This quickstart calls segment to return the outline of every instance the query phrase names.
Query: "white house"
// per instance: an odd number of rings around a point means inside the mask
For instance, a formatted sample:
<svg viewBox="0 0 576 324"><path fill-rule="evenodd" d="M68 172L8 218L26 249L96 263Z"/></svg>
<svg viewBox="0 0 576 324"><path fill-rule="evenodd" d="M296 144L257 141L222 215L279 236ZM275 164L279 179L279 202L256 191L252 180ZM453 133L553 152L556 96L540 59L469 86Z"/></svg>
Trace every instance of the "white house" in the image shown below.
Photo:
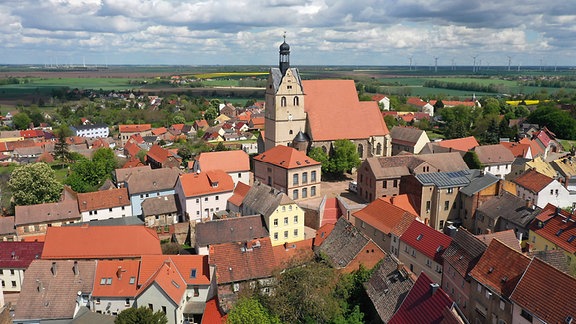
<svg viewBox="0 0 576 324"><path fill-rule="evenodd" d="M138 216L142 214L142 209L141 205L144 200L151 197L156 197L175 194L175 185L179 175L179 170L175 168L146 169L142 168L135 168L134 172L131 173L125 177L125 186L127 187L130 198L130 203L132 207L132 216Z"/></svg>
<svg viewBox="0 0 576 324"><path fill-rule="evenodd" d="M231 176L221 170L211 170L213 171L188 173L180 175L177 182L175 190L179 197L181 205L183 209L183 214L188 216L189 220L200 221L204 218L212 219L213 213L224 209L225 211L228 199L232 196L234 188L234 183Z"/></svg>
<svg viewBox="0 0 576 324"><path fill-rule="evenodd" d="M229 151L205 152L200 154L194 162L192 169L195 172L201 171L204 172L214 170L222 170L232 177L235 186L239 181L249 185L250 185L251 174L250 167L249 155L245 152L241 150L233 150Z"/></svg>
<svg viewBox="0 0 576 324"><path fill-rule="evenodd" d="M108 125L104 124L95 124L91 125L85 125L69 126L75 136L93 138L104 138L109 136L109 129Z"/></svg>
<svg viewBox="0 0 576 324"><path fill-rule="evenodd" d="M571 207L576 200L564 186L556 180L547 176L543 175L532 169L530 169L512 181L516 186L516 195L525 200L530 200L535 205L543 209L548 203L558 207Z"/></svg>
<svg viewBox="0 0 576 324"><path fill-rule="evenodd" d="M511 172L512 164L514 162L515 158L514 154L507 148L499 144L495 144L493 145L488 145L478 146L473 149L476 153L480 162L484 169L484 171L492 174L502 179Z"/></svg>
<svg viewBox="0 0 576 324"><path fill-rule="evenodd" d="M117 188L119 189L114 189L85 193L78 193L78 203L82 221L93 221L133 216L127 188Z"/></svg>
<svg viewBox="0 0 576 324"><path fill-rule="evenodd" d="M38 259L41 255L43 247L43 242L23 242L0 242L0 276L1 288L0 293L2 290L6 293L16 293L20 292L24 276L25 271L33 260Z"/></svg>
<svg viewBox="0 0 576 324"><path fill-rule="evenodd" d="M134 306L138 285L137 281L140 262L139 260L99 260L97 264L91 301L91 310L95 312L114 316L126 309Z"/></svg>

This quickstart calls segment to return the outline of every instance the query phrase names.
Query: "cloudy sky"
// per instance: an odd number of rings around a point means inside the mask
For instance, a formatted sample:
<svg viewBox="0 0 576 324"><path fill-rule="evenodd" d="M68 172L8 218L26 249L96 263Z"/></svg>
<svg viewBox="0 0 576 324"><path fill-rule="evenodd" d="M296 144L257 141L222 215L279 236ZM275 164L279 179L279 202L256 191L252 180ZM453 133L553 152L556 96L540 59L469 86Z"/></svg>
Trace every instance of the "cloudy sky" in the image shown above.
<svg viewBox="0 0 576 324"><path fill-rule="evenodd" d="M291 65L408 65L411 57L414 65L431 66L438 57L438 65L472 65L474 55L479 66L508 65L509 57L513 66L541 65L549 67L574 64L576 53L576 0L270 0L1 0L0 5L0 64L171 64L194 65L216 64L227 65L276 65L278 60L278 47L285 31L292 50Z"/></svg>

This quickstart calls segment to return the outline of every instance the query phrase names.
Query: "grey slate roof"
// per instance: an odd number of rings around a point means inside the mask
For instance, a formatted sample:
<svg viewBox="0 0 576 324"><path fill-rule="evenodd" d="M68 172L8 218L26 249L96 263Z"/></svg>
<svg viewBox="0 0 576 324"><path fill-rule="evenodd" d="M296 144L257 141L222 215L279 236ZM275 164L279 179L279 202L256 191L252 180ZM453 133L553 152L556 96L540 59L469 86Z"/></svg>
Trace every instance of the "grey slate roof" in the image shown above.
<svg viewBox="0 0 576 324"><path fill-rule="evenodd" d="M367 158L366 161L377 179L381 179L406 175L413 173L415 168L424 163L428 163L429 164L438 171L445 171L443 172L465 170L469 169L459 153L455 152L451 152L449 153L426 154L414 155L409 154L386 157L375 157Z"/></svg>
<svg viewBox="0 0 576 324"><path fill-rule="evenodd" d="M461 226L455 233L452 238L452 242L444 252L442 256L445 262L449 263L460 275L461 277L466 278L471 270L476 264L488 246Z"/></svg>
<svg viewBox="0 0 576 324"><path fill-rule="evenodd" d="M475 177L473 177L468 185L459 191L469 196L471 196L484 189L498 182L499 178L495 176L490 173L483 173L485 174L479 173L475 173Z"/></svg>
<svg viewBox="0 0 576 324"><path fill-rule="evenodd" d="M528 257L533 258L537 258L547 263L557 269L565 273L570 273L570 269L568 265L567 258L563 251L560 249L554 249L556 250L536 251L532 251L527 253Z"/></svg>
<svg viewBox="0 0 576 324"><path fill-rule="evenodd" d="M364 284L365 289L368 296L372 302L381 320L385 323L389 321L399 307L406 296L414 284L414 282L406 269L398 270L400 262L392 255L387 255L373 272L368 282Z"/></svg>
<svg viewBox="0 0 576 324"><path fill-rule="evenodd" d="M16 233L15 226L15 217L13 216L7 216L3 217L0 217L0 235L14 234Z"/></svg>
<svg viewBox="0 0 576 324"><path fill-rule="evenodd" d="M173 195L168 195L156 197L146 198L142 203L142 212L144 217L154 215L160 215L173 213L177 213L181 210L179 200L174 193Z"/></svg>
<svg viewBox="0 0 576 324"><path fill-rule="evenodd" d="M97 124L89 125L79 125L71 126L70 128L78 130L88 130L93 129L108 128L108 126L107 124L99 123L95 123Z"/></svg>
<svg viewBox="0 0 576 324"><path fill-rule="evenodd" d="M513 163L515 157L513 153L507 148L499 144L495 144L493 145L488 145L478 146L474 148L474 152L475 151L482 165L490 165L509 164Z"/></svg>
<svg viewBox="0 0 576 324"><path fill-rule="evenodd" d="M243 214L250 214L257 213L267 218L274 212L279 205L294 203L286 194L260 182L255 182L246 194L242 202L242 206ZM251 212L244 212L246 211L253 211Z"/></svg>
<svg viewBox="0 0 576 324"><path fill-rule="evenodd" d="M276 93L280 84L282 80L283 76L279 68L271 68L270 70L270 74L272 78L274 89L274 93ZM298 69L296 68L290 68L290 69L297 80L298 84L302 87L302 84Z"/></svg>
<svg viewBox="0 0 576 324"><path fill-rule="evenodd" d="M37 319L72 319L75 310L77 293L80 291L84 294L88 295L92 292L97 261L47 260L33 260L26 272L17 306L14 315L14 321ZM77 262L77 274L73 273L74 262ZM50 271L55 264L55 272Z"/></svg>
<svg viewBox="0 0 576 324"><path fill-rule="evenodd" d="M158 169L146 170L139 169L129 175L127 181L127 187L130 195L132 195L149 192L162 191L173 189L179 176L179 170L175 168L162 168Z"/></svg>
<svg viewBox="0 0 576 324"><path fill-rule="evenodd" d="M353 225L347 221L343 216L337 221L333 230L318 248L318 252L326 254L330 258L335 268L344 268L358 255L369 242L371 240L361 232Z"/></svg>
<svg viewBox="0 0 576 324"><path fill-rule="evenodd" d="M392 143L399 143L408 144L415 145L424 132L424 131L417 128L411 127L397 126L393 127L390 134L392 139Z"/></svg>
<svg viewBox="0 0 576 324"><path fill-rule="evenodd" d="M254 215L252 216L247 216L228 218L218 220L214 220L196 224L196 242L197 246L202 247L214 244L216 244L249 241L250 240L270 236L262 221L262 217L259 215Z"/></svg>
<svg viewBox="0 0 576 324"><path fill-rule="evenodd" d="M77 200L69 199L65 199L65 200L53 203L47 203L34 205L18 206L15 207L15 225L18 226L32 224L36 224L68 220L75 220L80 218L80 213Z"/></svg>
<svg viewBox="0 0 576 324"><path fill-rule="evenodd" d="M417 180L424 185L434 185L439 188L463 187L469 184L472 178L478 170L460 170L462 171L448 172L443 172L429 173L419 174L415 175Z"/></svg>
<svg viewBox="0 0 576 324"><path fill-rule="evenodd" d="M116 169L114 172L116 183L119 183L127 181L131 174L137 172L148 171L152 168L148 165L144 165L146 166L141 166L129 168L124 168Z"/></svg>
<svg viewBox="0 0 576 324"><path fill-rule="evenodd" d="M61 226L82 226L88 224L91 226L116 226L133 225L137 225L141 226L145 224L139 217L135 216L130 216L128 217L116 218L108 219L93 221L81 222L77 222L68 224L64 224Z"/></svg>
<svg viewBox="0 0 576 324"><path fill-rule="evenodd" d="M519 197L504 191L501 195L490 198L477 208L477 213L481 213L486 216L492 219L502 218L507 220L524 228L527 228L528 224L543 210L538 207L527 207L525 201Z"/></svg>

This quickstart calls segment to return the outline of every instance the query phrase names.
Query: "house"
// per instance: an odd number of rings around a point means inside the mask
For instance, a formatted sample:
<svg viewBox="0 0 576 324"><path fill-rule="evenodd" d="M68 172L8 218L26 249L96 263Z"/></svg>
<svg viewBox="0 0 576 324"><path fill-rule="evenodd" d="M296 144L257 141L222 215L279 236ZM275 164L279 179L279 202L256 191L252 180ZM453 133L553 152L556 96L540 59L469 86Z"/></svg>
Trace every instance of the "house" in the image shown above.
<svg viewBox="0 0 576 324"><path fill-rule="evenodd" d="M511 172L511 166L515 159L515 157L511 151L499 144L492 145L488 145L478 146L473 149L477 156L485 172L488 172L502 179Z"/></svg>
<svg viewBox="0 0 576 324"><path fill-rule="evenodd" d="M524 200L531 200L532 204L542 208L548 204L552 204L561 207L571 207L573 203L576 199L572 197L570 193L561 183L554 179L544 175L534 170L528 170L512 181L516 188L516 195L520 197Z"/></svg>
<svg viewBox="0 0 576 324"><path fill-rule="evenodd" d="M105 138L109 136L109 129L108 125L104 124L84 124L82 125L70 126L73 135L75 136L91 138Z"/></svg>
<svg viewBox="0 0 576 324"><path fill-rule="evenodd" d="M450 244L452 240L450 237L424 224L417 221L413 221L400 238L400 242L398 259L410 268L411 272L415 273L425 272L432 281L441 284L443 261L441 256L444 251Z"/></svg>
<svg viewBox="0 0 576 324"><path fill-rule="evenodd" d="M247 185L240 181L235 187L232 196L228 200L226 210L231 213L235 213L240 214L241 212L241 208L242 202L248 191L250 190L251 186Z"/></svg>
<svg viewBox="0 0 576 324"><path fill-rule="evenodd" d="M245 195L241 205L241 215L261 215L261 216L270 236L272 246L280 245L305 240L305 225L304 210L297 205L294 200L290 199L286 194L271 187L259 182L255 182Z"/></svg>
<svg viewBox="0 0 576 324"><path fill-rule="evenodd" d="M388 323L394 314L398 309L414 284L416 280L416 276L406 269L402 263L392 255L387 255L377 266L375 270L371 274L370 278L364 285L365 290L380 319L384 323Z"/></svg>
<svg viewBox="0 0 576 324"><path fill-rule="evenodd" d="M250 161L248 154L241 150L232 150L230 151L202 152L195 160L192 168L192 172L218 170L222 170L231 176L235 186L240 182L249 185L251 180Z"/></svg>
<svg viewBox="0 0 576 324"><path fill-rule="evenodd" d="M452 171L452 172L469 169L459 153L438 153L438 154L402 155L383 157L377 157L367 158L359 167L357 173L357 189L358 195L366 201L372 201L380 197L390 197L400 195L400 188L404 177L414 174L445 171L447 172Z"/></svg>
<svg viewBox="0 0 576 324"><path fill-rule="evenodd" d="M402 152L406 152L414 154L419 154L423 147L430 141L425 131L412 127L397 126L391 129L392 147L392 155L397 155Z"/></svg>
<svg viewBox="0 0 576 324"><path fill-rule="evenodd" d="M536 156L533 160L529 160L521 158L517 158L513 164L511 173L505 179L511 181L513 180L526 171L532 169L551 178L555 178L559 176L558 173L552 165L552 164L544 160L541 156ZM566 182L562 181L565 186L566 186Z"/></svg>
<svg viewBox="0 0 576 324"><path fill-rule="evenodd" d="M437 141L428 143L422 150L421 154L441 153L448 152L458 152L463 155L463 154L476 147L480 145L473 136L468 136L470 137Z"/></svg>
<svg viewBox="0 0 576 324"><path fill-rule="evenodd" d="M397 311L394 314L388 323L391 324L416 323L426 324L441 323L466 323L457 306L451 298L447 295L443 289L423 272L422 272L410 290Z"/></svg>
<svg viewBox="0 0 576 324"><path fill-rule="evenodd" d="M121 188L126 187L126 183L129 178L130 178L132 173L135 172L139 172L150 171L151 167L148 165L138 165L138 166L127 168L119 168L114 170L113 174L113 178L115 185L119 188Z"/></svg>
<svg viewBox="0 0 576 324"><path fill-rule="evenodd" d="M0 241L16 241L17 239L17 235L15 225L15 217L13 216L3 216L5 217L0 217Z"/></svg>
<svg viewBox="0 0 576 324"><path fill-rule="evenodd" d="M562 145L556 139L556 135L545 126L539 130L532 134L532 140L535 141L544 152L544 157L547 157L548 153L553 152L558 152L562 151Z"/></svg>
<svg viewBox="0 0 576 324"><path fill-rule="evenodd" d="M279 190L287 194L295 201L311 198L315 198L320 195L321 175L321 163L314 160L305 154L291 147L280 145L271 148L253 158L254 168L254 180L259 181Z"/></svg>
<svg viewBox="0 0 576 324"><path fill-rule="evenodd" d="M154 230L141 226L91 226L87 224L83 226L50 227L46 234L44 246L42 253L42 259L50 259L54 260L63 259L137 259L144 255L158 255L162 254L158 237Z"/></svg>
<svg viewBox="0 0 576 324"><path fill-rule="evenodd" d="M542 251L557 249L562 250L565 254L569 269L572 275L576 275L576 220L574 215L551 204L547 204L536 218L530 225L529 230L529 250Z"/></svg>
<svg viewBox="0 0 576 324"><path fill-rule="evenodd" d="M25 272L33 260L38 259L41 255L44 243L42 242L0 242L0 281L2 285L2 289L5 294L16 293L20 292Z"/></svg>
<svg viewBox="0 0 576 324"><path fill-rule="evenodd" d="M267 83L265 97L265 152L276 146L291 146L295 138L299 132L304 133L309 140L307 147L319 147L329 154L332 150L334 141L341 139L350 139L354 144L361 159L373 156L390 156L391 147L389 131L382 117L377 103L373 101L359 102L354 80L302 80L298 70L290 67L290 46L284 41L280 46L279 54L280 62L278 68L271 68Z"/></svg>
<svg viewBox="0 0 576 324"><path fill-rule="evenodd" d="M398 255L399 243L399 239L404 232L413 221L419 217L384 200L382 197L372 202L362 209L352 214L351 222L363 233L379 246L385 252Z"/></svg>
<svg viewBox="0 0 576 324"><path fill-rule="evenodd" d="M531 323L570 323L576 316L576 299L573 298L573 293L576 289L576 279L560 271L543 261L537 258L533 258L511 295L510 298L513 304L512 315L512 322L524 324Z"/></svg>
<svg viewBox="0 0 576 324"><path fill-rule="evenodd" d="M228 312L238 299L238 294L247 289L251 289L257 282L261 288L262 293L270 294L270 286L272 282L273 272L277 269L271 242L269 238L263 238L242 242L217 244L209 246L209 265L216 267L216 275L218 287L218 294L219 302L224 311Z"/></svg>
<svg viewBox="0 0 576 324"><path fill-rule="evenodd" d="M140 260L98 260L96 267L90 304L91 311L98 313L116 316L125 309L135 306L135 299L138 289L138 285L137 281L140 264Z"/></svg>
<svg viewBox="0 0 576 324"><path fill-rule="evenodd" d="M386 254L383 250L357 228L349 222L344 217L340 217L336 223L335 227L316 250L316 254L324 254L332 264L333 267L345 273L349 273L358 269L361 265L368 269L372 269Z"/></svg>
<svg viewBox="0 0 576 324"><path fill-rule="evenodd" d="M183 215L182 209L177 195L165 195L163 196L146 198L142 203L142 217L146 226L156 228L177 224L181 220L185 219Z"/></svg>
<svg viewBox="0 0 576 324"><path fill-rule="evenodd" d="M207 121L203 119L199 120L196 120L193 125L193 127L196 131L203 130L201 131L206 131L209 127L209 125Z"/></svg>
<svg viewBox="0 0 576 324"><path fill-rule="evenodd" d="M150 165L152 169L165 168L179 168L182 162L182 158L169 150L163 148L157 144L153 144L147 153L145 159L146 163Z"/></svg>
<svg viewBox="0 0 576 324"><path fill-rule="evenodd" d="M214 267L210 266L208 256L192 255L158 255L154 256L144 255L142 257L137 281L139 288L136 298L136 307L150 307L155 311L166 309L168 323L181 323L185 321L192 323L200 323L207 301L216 296L216 272Z"/></svg>
<svg viewBox="0 0 576 324"><path fill-rule="evenodd" d="M474 235L487 246L494 240L496 239L507 246L517 251L522 251L522 248L514 230L513 229L485 234Z"/></svg>
<svg viewBox="0 0 576 324"><path fill-rule="evenodd" d="M512 323L512 304L509 298L520 279L531 261L528 257L504 244L500 241L496 239L491 241L486 250L472 270L470 272L471 281L470 308L470 316L469 320L474 323L486 323L492 320L508 323Z"/></svg>
<svg viewBox="0 0 576 324"><path fill-rule="evenodd" d="M119 133L119 137L121 141L121 146L124 146L128 140L132 135L138 135L142 137L149 136L152 134L152 129L151 124L137 124L133 125L118 125Z"/></svg>
<svg viewBox="0 0 576 324"><path fill-rule="evenodd" d="M491 198L478 207L474 220L474 225L471 230L476 234L498 232L513 229L519 241L523 241L528 240L529 228L529 224L541 213L542 209L532 205L531 200L524 200L519 197L504 191L499 195Z"/></svg>
<svg viewBox="0 0 576 324"><path fill-rule="evenodd" d="M48 228L61 226L67 224L77 222L81 220L81 216L78 205L77 199L71 189L65 187L61 201L52 203L46 203L34 205L24 205L15 207L15 222L16 232L19 238L24 238L30 236L42 235L46 233Z"/></svg>
<svg viewBox="0 0 576 324"><path fill-rule="evenodd" d="M465 316L469 318L473 309L469 298L471 291L471 279L469 274L485 251L488 246L461 226L452 237L452 241L442 255L443 261L442 282L442 286L444 290L457 304Z"/></svg>
<svg viewBox="0 0 576 324"><path fill-rule="evenodd" d="M499 194L503 191L501 184L501 180L495 176L489 173L484 173L483 176L481 171L479 176L472 178L469 184L460 190L459 200L460 198L459 206L461 206L459 214L459 220L464 227L473 231L474 225L475 215L478 207L482 205L486 201Z"/></svg>
<svg viewBox="0 0 576 324"><path fill-rule="evenodd" d="M547 176L555 178L563 184L565 188L571 191L576 191L576 157L570 154L559 159L550 162L550 165L556 173Z"/></svg>
<svg viewBox="0 0 576 324"><path fill-rule="evenodd" d="M80 307L89 305L89 297L93 290L97 261L93 260L82 260L78 261L68 260L33 260L27 270L13 318L14 323L34 323L54 321L70 321L78 314Z"/></svg>
<svg viewBox="0 0 576 324"><path fill-rule="evenodd" d="M187 173L180 175L177 181L175 191L179 198L184 213L190 221L200 222L204 219L212 219L213 213L226 209L227 200L231 197L234 189L234 184L231 177L222 170L213 170L204 172Z"/></svg>
<svg viewBox="0 0 576 324"><path fill-rule="evenodd" d="M270 236L260 215L254 215L252 216L232 217L197 223L195 226L195 243L194 245L196 253L202 255L208 255L210 246L216 244L239 242L248 241Z"/></svg>
<svg viewBox="0 0 576 324"><path fill-rule="evenodd" d="M132 215L137 216L142 214L142 209L141 205L144 200L150 197L154 197L172 195L176 193L175 189L176 183L179 178L179 170L174 168L149 169L141 168L134 168L133 172L127 172L124 182L130 196L130 201L132 208ZM117 170L117 176L120 174Z"/></svg>
<svg viewBox="0 0 576 324"><path fill-rule="evenodd" d="M534 158L530 145L525 143L511 142L500 141L500 145L506 148L517 158L522 158L531 160Z"/></svg>
<svg viewBox="0 0 576 324"><path fill-rule="evenodd" d="M132 216L132 212L127 188L118 188L116 189L112 189L86 193L78 193L78 207L81 214L81 218L83 222L96 220L100 220L114 218L128 217Z"/></svg>
<svg viewBox="0 0 576 324"><path fill-rule="evenodd" d="M391 107L390 106L390 100L388 96L381 94L376 94L371 97L372 102L373 101L376 101L383 111L389 111Z"/></svg>
<svg viewBox="0 0 576 324"><path fill-rule="evenodd" d="M418 111L427 113L430 117L434 116L434 107L432 104L417 97L408 97L406 101L407 104L412 106L418 109Z"/></svg>

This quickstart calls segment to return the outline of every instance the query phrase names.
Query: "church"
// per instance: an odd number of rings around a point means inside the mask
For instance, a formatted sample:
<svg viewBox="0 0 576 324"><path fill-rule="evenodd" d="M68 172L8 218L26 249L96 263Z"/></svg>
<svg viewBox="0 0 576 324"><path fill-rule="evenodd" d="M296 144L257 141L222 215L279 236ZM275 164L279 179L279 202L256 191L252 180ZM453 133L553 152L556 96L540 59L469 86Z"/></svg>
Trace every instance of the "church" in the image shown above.
<svg viewBox="0 0 576 324"><path fill-rule="evenodd" d="M279 145L290 146L305 152L314 147L321 147L327 154L332 150L334 141L341 139L350 139L355 145L361 159L376 156L391 156L391 139L390 134L381 114L377 103L373 101L359 102L354 80L302 80L297 68L290 67L290 47L286 42L284 37L284 42L279 46L279 68L271 68L266 86L265 101L265 129L263 143L265 151Z"/></svg>

